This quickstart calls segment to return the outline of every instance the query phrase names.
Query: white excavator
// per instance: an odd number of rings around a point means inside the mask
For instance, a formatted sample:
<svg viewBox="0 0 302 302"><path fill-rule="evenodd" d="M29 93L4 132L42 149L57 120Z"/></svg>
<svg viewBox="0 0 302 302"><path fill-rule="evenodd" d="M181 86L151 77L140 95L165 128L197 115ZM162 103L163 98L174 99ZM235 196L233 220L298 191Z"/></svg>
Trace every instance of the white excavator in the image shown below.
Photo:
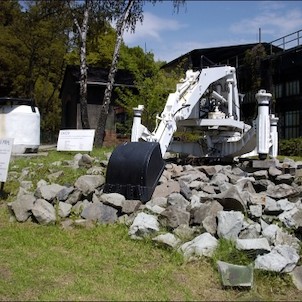
<svg viewBox="0 0 302 302"><path fill-rule="evenodd" d="M167 151L191 155L203 158L215 159L220 161L234 159L241 157L256 156L263 160L268 156L276 158L278 147L278 136L277 127L278 119L275 115L270 113L270 103L272 95L264 90L259 90L255 97L258 105L258 115L251 125L247 124L240 120L240 107L242 95L238 93L236 74L235 68L230 66L203 67L200 71L187 70L185 79L180 80L174 93L169 94L165 107L161 115L156 117L157 125L154 131L150 132L141 122L141 118L144 107L140 105L134 109L134 116L132 128L131 141L117 146L112 153L108 163L105 186L103 192L108 193L120 193L128 199L136 199L146 202L151 198L165 165L164 156ZM195 142L185 142L174 139L175 131L184 131L189 129L200 132L200 138Z"/></svg>

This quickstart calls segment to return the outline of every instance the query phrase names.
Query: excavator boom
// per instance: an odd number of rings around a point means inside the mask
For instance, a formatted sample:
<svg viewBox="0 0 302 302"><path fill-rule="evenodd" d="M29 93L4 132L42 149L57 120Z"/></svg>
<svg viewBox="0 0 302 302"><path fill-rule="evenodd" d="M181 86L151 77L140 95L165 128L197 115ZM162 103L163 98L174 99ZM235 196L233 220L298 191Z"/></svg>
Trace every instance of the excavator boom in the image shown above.
<svg viewBox="0 0 302 302"><path fill-rule="evenodd" d="M258 106L258 116L252 125L245 124L240 118L240 103L235 68L228 66L205 67L199 71L187 70L185 79L180 80L176 87L176 91L170 94L161 115L157 117L159 123L157 128L151 133L141 122L141 118L144 107L140 105L134 109L134 116L132 128L131 142L120 145L114 150L109 160L106 176L106 182L104 188L105 193L115 192L124 195L128 199L138 199L145 202L151 198L165 165L163 158L167 151L189 154L201 157L208 157L220 159L227 158L234 158L239 156L258 155L260 159L264 159L269 154L273 157L277 157L278 141L277 126L278 118L269 112L271 94L261 89L256 95ZM172 140L176 129L187 130L197 129L205 135L199 139L205 142L181 142Z"/></svg>

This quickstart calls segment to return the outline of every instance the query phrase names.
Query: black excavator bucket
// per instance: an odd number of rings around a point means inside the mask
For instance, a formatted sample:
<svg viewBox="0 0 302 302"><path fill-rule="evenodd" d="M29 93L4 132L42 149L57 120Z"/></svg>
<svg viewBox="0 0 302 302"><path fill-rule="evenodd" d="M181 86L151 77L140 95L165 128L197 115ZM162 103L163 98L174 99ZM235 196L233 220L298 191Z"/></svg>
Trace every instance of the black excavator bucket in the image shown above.
<svg viewBox="0 0 302 302"><path fill-rule="evenodd" d="M159 143L151 142L128 142L118 146L112 153L108 163L105 185L103 191L105 193L118 193L124 195L126 199L130 200L134 199L146 202L150 200L160 177L164 169L165 163L162 157Z"/></svg>

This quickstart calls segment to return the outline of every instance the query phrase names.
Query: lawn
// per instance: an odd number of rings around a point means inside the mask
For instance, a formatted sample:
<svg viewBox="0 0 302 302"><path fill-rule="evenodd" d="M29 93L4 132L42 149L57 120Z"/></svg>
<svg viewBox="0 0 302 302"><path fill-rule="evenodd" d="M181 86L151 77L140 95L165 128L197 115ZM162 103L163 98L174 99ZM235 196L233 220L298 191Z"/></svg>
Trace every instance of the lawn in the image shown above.
<svg viewBox="0 0 302 302"><path fill-rule="evenodd" d="M83 228L63 229L60 224L49 226L42 226L30 221L19 223L12 220L7 208L7 202L13 201L18 189L18 182L13 177L4 186L5 195L0 202L0 301L7 301L89 301L95 300L100 301L185 301L201 300L208 301L261 301L302 300L302 293L294 287L288 274L282 275L256 272L253 288L249 290L240 288L232 289L222 287L216 265L211 259L203 258L198 261L188 263L184 262L181 255L174 251L156 245L151 240L132 240L128 235L128 230L126 226L118 223L111 225L96 225L90 228ZM30 180L35 182L44 175L49 169L54 170L54 166L47 166L56 161L72 159L74 153L66 153L50 152L48 157L26 158L18 159L11 163L10 171L21 173L22 169L27 168L35 171ZM63 172L68 183L86 171L82 170L76 172L67 170ZM105 159L104 152L97 150L91 154Z"/></svg>

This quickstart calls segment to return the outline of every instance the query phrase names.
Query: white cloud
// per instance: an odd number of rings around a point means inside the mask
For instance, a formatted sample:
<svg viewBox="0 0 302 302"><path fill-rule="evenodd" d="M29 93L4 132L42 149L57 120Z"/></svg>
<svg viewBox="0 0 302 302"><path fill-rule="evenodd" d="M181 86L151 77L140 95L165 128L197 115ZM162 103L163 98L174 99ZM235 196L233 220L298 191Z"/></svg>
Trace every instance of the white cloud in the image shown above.
<svg viewBox="0 0 302 302"><path fill-rule="evenodd" d="M252 10L245 15L236 14L234 10L227 18L222 17L210 19L204 18L198 19L197 8L202 7L196 4L193 15L182 15L163 17L156 16L155 13L145 12L143 24L138 23L134 34L125 31L124 38L124 42L130 47L138 45L153 53L156 60L170 61L195 49L234 45L252 43L257 43L259 29L261 27L262 41L268 42L302 29L302 9L301 5L296 5L296 1L253 1ZM245 5L240 1L241 5Z"/></svg>
<svg viewBox="0 0 302 302"><path fill-rule="evenodd" d="M246 20L242 20L234 24L230 28L231 32L235 34L252 34L254 35L260 27L262 33L267 35L273 39L289 34L296 31L302 27L302 10L273 10L274 9L267 10L265 9L258 15L253 18Z"/></svg>
<svg viewBox="0 0 302 302"><path fill-rule="evenodd" d="M126 44L132 44L138 42L142 38L150 38L150 37L154 39L158 42L162 41L161 35L163 32L174 31L187 27L187 24L182 24L176 20L165 18L165 20L145 11L143 23L137 23L135 33L125 32L124 36L124 40Z"/></svg>

